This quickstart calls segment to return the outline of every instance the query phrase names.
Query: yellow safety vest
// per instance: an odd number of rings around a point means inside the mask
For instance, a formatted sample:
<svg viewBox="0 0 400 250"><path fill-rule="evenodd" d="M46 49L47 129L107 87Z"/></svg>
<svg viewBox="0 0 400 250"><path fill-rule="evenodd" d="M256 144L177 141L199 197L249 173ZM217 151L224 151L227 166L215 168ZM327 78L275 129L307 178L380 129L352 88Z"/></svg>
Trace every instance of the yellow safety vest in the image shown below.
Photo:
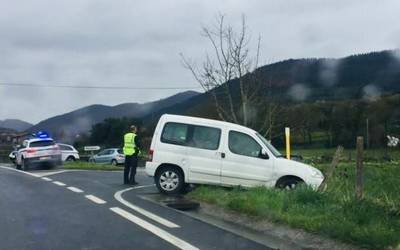
<svg viewBox="0 0 400 250"><path fill-rule="evenodd" d="M124 155L129 155L127 156L133 155L136 153L136 149L135 140L136 134L132 133L126 133L124 136L124 144L123 151Z"/></svg>

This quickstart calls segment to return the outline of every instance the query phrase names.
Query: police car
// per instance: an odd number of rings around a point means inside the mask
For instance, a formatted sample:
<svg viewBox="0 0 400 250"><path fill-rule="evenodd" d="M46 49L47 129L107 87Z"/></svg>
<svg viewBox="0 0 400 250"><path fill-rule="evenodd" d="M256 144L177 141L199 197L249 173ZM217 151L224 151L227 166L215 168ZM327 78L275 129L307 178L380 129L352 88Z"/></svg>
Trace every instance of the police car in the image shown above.
<svg viewBox="0 0 400 250"><path fill-rule="evenodd" d="M61 152L58 145L54 141L49 135L48 133L41 131L37 132L39 133L33 134L32 138L27 139L23 141L21 148L19 148L16 154L16 165L17 169L28 170L30 166L37 165L47 164L52 166L61 164Z"/></svg>

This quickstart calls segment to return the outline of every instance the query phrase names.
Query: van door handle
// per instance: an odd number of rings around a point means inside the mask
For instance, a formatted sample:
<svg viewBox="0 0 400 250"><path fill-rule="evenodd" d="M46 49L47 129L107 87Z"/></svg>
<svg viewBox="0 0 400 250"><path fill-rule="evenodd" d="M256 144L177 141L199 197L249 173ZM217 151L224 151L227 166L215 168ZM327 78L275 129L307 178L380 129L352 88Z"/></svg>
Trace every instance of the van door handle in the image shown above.
<svg viewBox="0 0 400 250"><path fill-rule="evenodd" d="M221 154L221 158L225 158L225 153L223 152L219 153Z"/></svg>

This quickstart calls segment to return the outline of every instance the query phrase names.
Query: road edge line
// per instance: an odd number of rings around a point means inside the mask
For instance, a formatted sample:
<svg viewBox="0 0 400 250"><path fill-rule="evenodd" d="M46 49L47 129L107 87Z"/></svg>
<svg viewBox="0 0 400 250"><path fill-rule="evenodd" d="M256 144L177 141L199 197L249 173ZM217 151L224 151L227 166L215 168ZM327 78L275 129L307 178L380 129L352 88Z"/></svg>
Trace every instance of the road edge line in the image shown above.
<svg viewBox="0 0 400 250"><path fill-rule="evenodd" d="M180 228L180 226L168 220L161 217L142 208L134 205L126 200L122 198L122 194L125 192L136 189L147 187L154 186L154 183L153 185L141 186L128 188L118 191L114 194L114 198L121 203L126 206L143 215L153 220L154 221L159 223L167 227L172 228Z"/></svg>
<svg viewBox="0 0 400 250"><path fill-rule="evenodd" d="M41 178L41 176L28 172L16 169L10 167L0 166L0 168L3 168L4 169L13 171L23 173L27 175L28 175L39 178L40 176Z"/></svg>

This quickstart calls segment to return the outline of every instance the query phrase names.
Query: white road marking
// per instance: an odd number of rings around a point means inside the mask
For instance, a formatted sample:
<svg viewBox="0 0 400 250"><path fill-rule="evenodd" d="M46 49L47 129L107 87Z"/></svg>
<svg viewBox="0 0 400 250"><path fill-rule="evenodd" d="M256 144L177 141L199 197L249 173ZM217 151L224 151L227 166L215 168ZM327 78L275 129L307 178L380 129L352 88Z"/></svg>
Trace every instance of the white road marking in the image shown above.
<svg viewBox="0 0 400 250"><path fill-rule="evenodd" d="M141 186L128 188L117 192L114 194L114 198L126 206L147 217L167 227L172 228L179 228L180 226L155 214L152 213L137 206L136 206L122 198L122 193L123 193L130 190L152 186L154 185L149 185L145 186Z"/></svg>
<svg viewBox="0 0 400 250"><path fill-rule="evenodd" d="M107 202L93 195L86 195L85 197L90 200L94 202L95 203L100 204L104 204Z"/></svg>
<svg viewBox="0 0 400 250"><path fill-rule="evenodd" d="M20 170L10 167L0 166L0 168L1 168L14 171L22 173L35 177L41 177L37 175L32 173Z"/></svg>
<svg viewBox="0 0 400 250"><path fill-rule="evenodd" d="M52 181L52 179L46 177L42 177L42 180L48 181Z"/></svg>
<svg viewBox="0 0 400 250"><path fill-rule="evenodd" d="M58 181L53 181L53 183L59 186L66 186L66 184Z"/></svg>
<svg viewBox="0 0 400 250"><path fill-rule="evenodd" d="M66 188L74 192L79 193L83 193L84 191L78 188L71 186Z"/></svg>
<svg viewBox="0 0 400 250"><path fill-rule="evenodd" d="M71 171L69 170L59 170L43 171L39 170L41 171L34 172L37 173L35 174L41 177L43 177L57 174Z"/></svg>
<svg viewBox="0 0 400 250"><path fill-rule="evenodd" d="M111 207L110 210L130 221L141 227L146 230L154 234L173 245L180 249L191 250L197 250L200 249L179 238L173 235L162 229L157 227L150 223L137 217L130 213L118 207Z"/></svg>

